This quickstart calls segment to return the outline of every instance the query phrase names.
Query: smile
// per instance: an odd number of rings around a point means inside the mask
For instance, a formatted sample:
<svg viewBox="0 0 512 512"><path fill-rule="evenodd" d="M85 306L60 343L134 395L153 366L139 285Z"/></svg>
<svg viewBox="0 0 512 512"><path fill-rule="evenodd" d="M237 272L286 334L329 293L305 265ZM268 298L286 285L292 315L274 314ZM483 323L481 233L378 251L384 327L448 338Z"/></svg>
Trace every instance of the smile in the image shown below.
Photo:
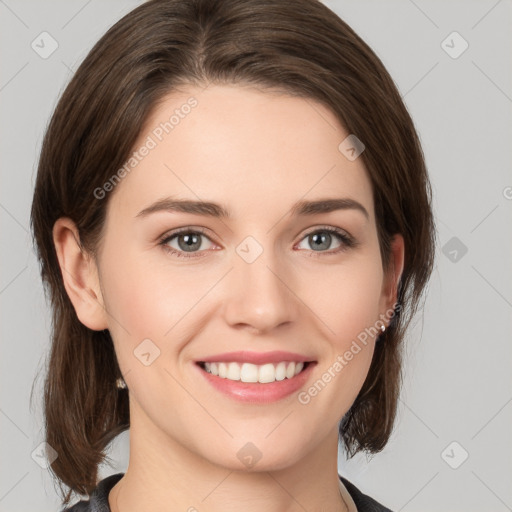
<svg viewBox="0 0 512 512"><path fill-rule="evenodd" d="M266 404L279 401L297 392L305 385L312 374L313 368L317 365L316 361L303 362L283 361L258 365L246 363L229 362L198 362L194 365L209 385L224 395L239 402L246 402L256 404Z"/></svg>
<svg viewBox="0 0 512 512"><path fill-rule="evenodd" d="M239 381L247 383L270 383L286 379L290 379L299 374L308 364L308 362L291 362L283 361L276 364L270 363L259 365L248 363L241 364L236 362L209 362L199 363L205 371L216 376L234 381Z"/></svg>

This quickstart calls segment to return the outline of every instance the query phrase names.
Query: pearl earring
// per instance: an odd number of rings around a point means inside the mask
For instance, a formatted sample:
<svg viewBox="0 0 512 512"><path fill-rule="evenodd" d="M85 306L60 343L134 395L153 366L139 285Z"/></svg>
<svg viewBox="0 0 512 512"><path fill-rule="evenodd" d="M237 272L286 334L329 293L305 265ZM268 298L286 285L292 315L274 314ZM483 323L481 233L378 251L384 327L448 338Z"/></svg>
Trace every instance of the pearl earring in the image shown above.
<svg viewBox="0 0 512 512"><path fill-rule="evenodd" d="M116 385L118 389L126 389L127 387L125 382L123 378L118 378L116 382Z"/></svg>

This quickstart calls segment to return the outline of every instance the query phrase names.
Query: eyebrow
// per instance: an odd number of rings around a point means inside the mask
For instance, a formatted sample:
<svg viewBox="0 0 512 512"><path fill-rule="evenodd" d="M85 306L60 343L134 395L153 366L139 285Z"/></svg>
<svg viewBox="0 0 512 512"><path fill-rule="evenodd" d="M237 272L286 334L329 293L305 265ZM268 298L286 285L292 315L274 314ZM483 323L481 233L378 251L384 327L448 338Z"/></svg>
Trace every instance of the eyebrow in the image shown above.
<svg viewBox="0 0 512 512"><path fill-rule="evenodd" d="M139 212L135 217L145 217L153 213L163 211L187 213L226 219L231 218L230 212L221 205L217 203L206 201L199 201L184 199L177 199L170 197L158 200ZM366 218L369 219L369 214L365 207L360 203L350 198L331 198L312 201L299 201L292 206L291 210L291 214L295 216L307 216L341 210L355 210L363 213Z"/></svg>

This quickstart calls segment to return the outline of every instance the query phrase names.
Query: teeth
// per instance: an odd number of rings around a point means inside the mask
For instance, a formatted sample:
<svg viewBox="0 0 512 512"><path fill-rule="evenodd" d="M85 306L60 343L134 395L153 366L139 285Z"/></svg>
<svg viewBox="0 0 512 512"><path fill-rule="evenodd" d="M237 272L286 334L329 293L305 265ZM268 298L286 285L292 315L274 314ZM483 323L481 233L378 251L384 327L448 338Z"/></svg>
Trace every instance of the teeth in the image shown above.
<svg viewBox="0 0 512 512"><path fill-rule="evenodd" d="M211 363L211 373L220 377L225 378L227 377L227 364L222 362L220 363ZM205 368L206 366L209 363L205 363ZM217 369L218 366L218 371Z"/></svg>
<svg viewBox="0 0 512 512"><path fill-rule="evenodd" d="M301 372L304 366L304 362L280 362L276 365L270 363L262 365L256 365L249 363L240 364L236 362L227 363L223 362L218 363L214 362L210 363L207 362L203 364L206 371L214 375L231 380L249 383L270 383L276 381L280 381L286 378L290 379Z"/></svg>

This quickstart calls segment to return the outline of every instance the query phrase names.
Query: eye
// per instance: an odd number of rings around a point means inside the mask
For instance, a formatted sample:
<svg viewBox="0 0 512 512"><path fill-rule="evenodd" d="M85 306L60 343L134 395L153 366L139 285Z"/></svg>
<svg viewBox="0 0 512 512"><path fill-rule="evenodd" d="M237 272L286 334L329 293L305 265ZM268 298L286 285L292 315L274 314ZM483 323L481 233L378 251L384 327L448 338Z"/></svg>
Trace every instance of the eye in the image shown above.
<svg viewBox="0 0 512 512"><path fill-rule="evenodd" d="M333 241L337 241L339 245L333 251L329 251L328 254L334 254L345 250L348 248L355 246L355 240L344 231L338 228L330 227L322 227L309 232L303 239L313 248L311 256L317 256L320 254L314 254L315 252L319 253L323 253L332 246Z"/></svg>
<svg viewBox="0 0 512 512"><path fill-rule="evenodd" d="M207 240L211 243L213 242L207 237L202 229L194 229L186 228L181 230L166 234L160 241L159 244L167 251L179 257L195 257L202 256L198 252L208 249L203 242Z"/></svg>
<svg viewBox="0 0 512 512"><path fill-rule="evenodd" d="M185 228L166 234L160 239L159 244L168 252L178 257L190 258L193 257L201 257L203 252L212 247L205 247L204 240L208 240L212 245L213 243L202 228ZM321 227L309 232L302 240L308 242L312 248L310 256L319 256L323 253L332 254L336 254L356 245L355 240L344 231L338 228L330 227ZM337 241L339 245L330 251L326 250L331 248L333 241Z"/></svg>

